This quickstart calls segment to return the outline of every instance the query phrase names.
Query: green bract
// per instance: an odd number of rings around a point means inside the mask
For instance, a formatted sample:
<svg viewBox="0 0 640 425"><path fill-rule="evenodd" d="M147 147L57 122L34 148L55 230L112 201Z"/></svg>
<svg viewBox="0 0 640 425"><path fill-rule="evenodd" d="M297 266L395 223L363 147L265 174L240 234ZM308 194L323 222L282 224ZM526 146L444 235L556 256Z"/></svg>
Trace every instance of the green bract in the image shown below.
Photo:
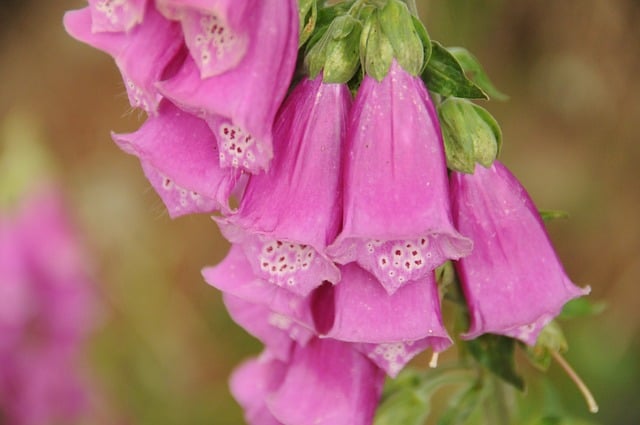
<svg viewBox="0 0 640 425"><path fill-rule="evenodd" d="M448 169L466 173L473 173L477 162L488 168L496 158L501 148L501 131L495 119L483 108L467 100L455 98L451 98L446 100L438 106L438 110L444 141Z"/></svg>

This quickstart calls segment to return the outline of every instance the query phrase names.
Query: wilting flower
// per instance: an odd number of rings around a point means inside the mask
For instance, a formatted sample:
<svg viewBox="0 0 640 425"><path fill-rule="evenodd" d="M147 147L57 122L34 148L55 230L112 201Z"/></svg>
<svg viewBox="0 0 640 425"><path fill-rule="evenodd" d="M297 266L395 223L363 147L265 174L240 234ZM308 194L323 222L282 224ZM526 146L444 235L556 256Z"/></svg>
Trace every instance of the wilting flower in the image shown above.
<svg viewBox="0 0 640 425"><path fill-rule="evenodd" d="M245 363L232 376L231 384L232 392L246 410L246 419L251 425L274 424L361 425L370 425L381 393L384 375L370 360L353 348L351 344L329 339L313 339L304 347L296 346L290 360L284 363L268 357L268 354Z"/></svg>
<svg viewBox="0 0 640 425"><path fill-rule="evenodd" d="M228 18L220 19L217 24L207 23L202 25L210 29L215 25L235 41L248 36L246 52L237 65L223 73L202 79L209 71L203 65L202 54L191 50L191 54L174 77L159 84L160 91L181 108L205 118L218 140L220 151L220 164L224 167L241 168L253 173L267 169L273 153L271 132L275 115L288 89L295 65L298 45L298 20L297 3L293 0L235 0L232 7L229 1L208 2L227 6L229 12L234 8L241 8L245 13L240 14L241 19L229 20L230 26L223 26Z"/></svg>
<svg viewBox="0 0 640 425"><path fill-rule="evenodd" d="M568 278L552 246L539 213L526 191L512 174L496 160L488 169L477 164L473 175L453 172L451 178L452 208L456 227L475 241L472 254L459 260L456 265L470 312L471 324L465 338L474 338L484 333L495 333L517 338L530 345L534 344L541 329L558 314L566 302L589 292L589 288L579 289Z"/></svg>
<svg viewBox="0 0 640 425"><path fill-rule="evenodd" d="M86 407L88 389L78 368L81 352L81 344L95 324L92 311L95 307L86 261L78 245L77 236L67 218L59 195L54 189L44 188L30 197L14 216L0 216L0 412L8 424L41 425L57 423L68 423L78 416Z"/></svg>
<svg viewBox="0 0 640 425"><path fill-rule="evenodd" d="M183 40L179 25L164 18L150 3L144 14L144 20L137 25L127 24L123 27L126 31L115 32L111 29L98 31L94 27L96 16L103 16L98 9L101 5L107 4L107 0L94 2L84 9L67 12L64 18L64 24L67 32L75 38L107 53L113 57L122 75L131 105L135 107L139 107L150 113L155 114L161 97L155 84L166 77L167 70L170 69L173 61L182 59L180 52L183 46ZM119 12L126 5L130 5L126 16L134 15L133 23L142 19L142 14L133 12L133 2L115 2L109 2L114 11L112 15L120 17L124 12ZM103 28L103 24L96 24L98 28Z"/></svg>
<svg viewBox="0 0 640 425"><path fill-rule="evenodd" d="M355 261L378 278L390 294L406 283L424 278L447 259L455 259L468 255L473 243L458 233L451 222L446 168L441 133L432 103L421 80L407 73L394 61L388 74L380 83L366 75L359 90L353 108L347 137L349 150L346 154L344 228L336 241L329 249L329 254L342 264Z"/></svg>
<svg viewBox="0 0 640 425"><path fill-rule="evenodd" d="M140 129L130 134L114 134L113 139L125 152L138 156L146 176L165 204L171 217L200 212L210 212L218 210L229 212L228 199L238 179L238 174L235 170L221 169L218 160L218 152L215 138L204 121L179 109L164 99L158 110L158 116L150 116Z"/></svg>
<svg viewBox="0 0 640 425"><path fill-rule="evenodd" d="M313 81L305 80L298 85L286 101L278 117L274 131L276 155L268 172L251 176L236 214L218 220L223 233L231 242L241 244L245 250L255 273L266 280L300 295L306 295L324 281L335 283L339 280L339 270L324 254L327 245L332 242L338 233L341 219L341 148L350 101L348 87L340 84L323 84L320 76Z"/></svg>
<svg viewBox="0 0 640 425"><path fill-rule="evenodd" d="M335 286L326 285L320 288L314 294L313 311L319 333L323 336L354 343L355 347L369 357L390 375L394 377L414 356L428 348L438 352L442 351L451 345L451 341L442 323L437 288L433 272L418 280L414 284L402 286L392 295L387 294L375 277L352 262L341 268L342 280Z"/></svg>

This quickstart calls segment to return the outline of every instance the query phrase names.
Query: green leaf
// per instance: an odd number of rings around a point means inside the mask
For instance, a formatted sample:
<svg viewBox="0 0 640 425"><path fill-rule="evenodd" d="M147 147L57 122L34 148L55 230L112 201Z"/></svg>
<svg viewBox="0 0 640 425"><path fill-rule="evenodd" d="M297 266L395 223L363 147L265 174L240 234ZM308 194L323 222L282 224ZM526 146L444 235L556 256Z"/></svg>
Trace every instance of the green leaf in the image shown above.
<svg viewBox="0 0 640 425"><path fill-rule="evenodd" d="M538 337L536 343L533 347L529 346L525 349L529 360L534 366L543 371L546 371L550 366L552 359L551 353L554 352L562 353L567 351L568 345L560 326L554 321L552 321L543 328Z"/></svg>
<svg viewBox="0 0 640 425"><path fill-rule="evenodd" d="M440 417L436 425L460 425L465 424L470 416L478 407L482 399L482 389L478 384L474 384L466 388L450 399L448 407Z"/></svg>
<svg viewBox="0 0 640 425"><path fill-rule="evenodd" d="M565 219L569 217L569 215L567 212L558 210L539 210L540 215L543 221L547 222L552 220L559 219Z"/></svg>
<svg viewBox="0 0 640 425"><path fill-rule="evenodd" d="M488 99L488 97L481 89L466 76L460 64L452 54L438 42L432 41L432 49L430 58L422 77L429 90L447 97L451 96L460 98L479 99Z"/></svg>
<svg viewBox="0 0 640 425"><path fill-rule="evenodd" d="M382 9L380 9L378 16L380 26L387 38L393 49L393 55L402 68L409 73L416 76L419 75L424 63L424 50L421 37L415 29L413 16L405 4L399 0L388 0Z"/></svg>
<svg viewBox="0 0 640 425"><path fill-rule="evenodd" d="M525 386L522 378L515 370L515 361L514 356L516 340L504 336L489 334L485 334L473 340L467 341L465 344L468 350L471 354L480 364L499 377L519 390L524 391Z"/></svg>
<svg viewBox="0 0 640 425"><path fill-rule="evenodd" d="M557 319L563 319L563 320L596 315L602 313L606 308L606 303L602 302L591 302L588 298L582 297L580 298L576 298L566 303Z"/></svg>
<svg viewBox="0 0 640 425"><path fill-rule="evenodd" d="M455 57L462 67L466 76L488 95L490 98L502 101L508 100L508 96L498 90L493 84L475 56L466 49L461 47L451 47L447 49Z"/></svg>
<svg viewBox="0 0 640 425"><path fill-rule="evenodd" d="M303 46L311 36L315 27L317 19L317 4L316 0L298 0L300 29L299 42L299 46Z"/></svg>

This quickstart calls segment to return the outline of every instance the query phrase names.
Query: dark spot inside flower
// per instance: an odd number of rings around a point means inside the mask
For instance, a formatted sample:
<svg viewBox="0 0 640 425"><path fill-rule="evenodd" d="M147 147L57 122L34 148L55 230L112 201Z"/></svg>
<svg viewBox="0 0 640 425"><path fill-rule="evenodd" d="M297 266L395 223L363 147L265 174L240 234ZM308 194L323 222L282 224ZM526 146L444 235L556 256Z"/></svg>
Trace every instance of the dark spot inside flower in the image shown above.
<svg viewBox="0 0 640 425"><path fill-rule="evenodd" d="M405 267L405 268L410 269L411 265L409 261L408 261L404 263Z"/></svg>
<svg viewBox="0 0 640 425"><path fill-rule="evenodd" d="M319 334L325 334L330 331L333 326L335 317L335 304L334 287L329 281L324 281L321 286L320 286L311 293L311 308L314 324L316 329Z"/></svg>
<svg viewBox="0 0 640 425"><path fill-rule="evenodd" d="M277 246L280 247L284 244L280 241L276 241Z"/></svg>
<svg viewBox="0 0 640 425"><path fill-rule="evenodd" d="M307 247L307 245L305 244L301 244L300 247L302 249L306 249Z"/></svg>
<svg viewBox="0 0 640 425"><path fill-rule="evenodd" d="M284 262L286 258L283 256L281 256L278 260L278 262Z"/></svg>
<svg viewBox="0 0 640 425"><path fill-rule="evenodd" d="M268 246L266 249L267 253L269 253L273 252L273 248L272 246Z"/></svg>
<svg viewBox="0 0 640 425"><path fill-rule="evenodd" d="M267 262L263 262L262 265L263 267L267 268L269 263Z"/></svg>
<svg viewBox="0 0 640 425"><path fill-rule="evenodd" d="M419 266L422 265L422 260L415 260L414 263L415 264Z"/></svg>
<svg viewBox="0 0 640 425"><path fill-rule="evenodd" d="M401 251L399 250L397 250L393 253L397 256L401 256Z"/></svg>
<svg viewBox="0 0 640 425"><path fill-rule="evenodd" d="M418 255L418 251L415 250L411 252L412 256L416 256Z"/></svg>

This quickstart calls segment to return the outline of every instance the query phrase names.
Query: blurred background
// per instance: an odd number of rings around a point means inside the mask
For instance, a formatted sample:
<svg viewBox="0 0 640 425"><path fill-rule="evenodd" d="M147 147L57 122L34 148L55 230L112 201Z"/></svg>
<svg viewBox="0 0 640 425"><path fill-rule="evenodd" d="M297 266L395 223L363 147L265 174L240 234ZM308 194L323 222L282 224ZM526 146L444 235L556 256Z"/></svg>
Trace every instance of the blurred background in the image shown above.
<svg viewBox="0 0 640 425"><path fill-rule="evenodd" d="M169 219L160 200L145 179L136 158L122 153L110 139L110 133L135 131L145 117L129 107L119 73L109 57L66 36L61 24L64 11L85 6L81 0L54 1L0 1L0 127L12 116L27 119L30 134L45 144L58 166L56 171L89 249L103 307L100 325L87 347L86 366L100 389L101 415L87 424L242 424L241 412L228 393L227 378L238 361L261 350L258 344L229 320L218 293L204 283L199 270L222 259L228 247L208 216ZM478 57L498 88L510 96L510 101L484 104L502 125L504 144L501 160L520 178L540 208L568 211L571 219L554 221L549 226L550 234L570 276L580 286L591 285L593 301L605 301L608 307L600 316L573 321L565 327L570 346L567 358L593 390L602 411L590 419L602 424L640 424L640 301L640 141L637 129L640 116L640 2L633 0L506 1L418 0L418 6L431 37L448 46L465 46ZM555 366L550 370L562 404L579 417L590 416L572 382Z"/></svg>

